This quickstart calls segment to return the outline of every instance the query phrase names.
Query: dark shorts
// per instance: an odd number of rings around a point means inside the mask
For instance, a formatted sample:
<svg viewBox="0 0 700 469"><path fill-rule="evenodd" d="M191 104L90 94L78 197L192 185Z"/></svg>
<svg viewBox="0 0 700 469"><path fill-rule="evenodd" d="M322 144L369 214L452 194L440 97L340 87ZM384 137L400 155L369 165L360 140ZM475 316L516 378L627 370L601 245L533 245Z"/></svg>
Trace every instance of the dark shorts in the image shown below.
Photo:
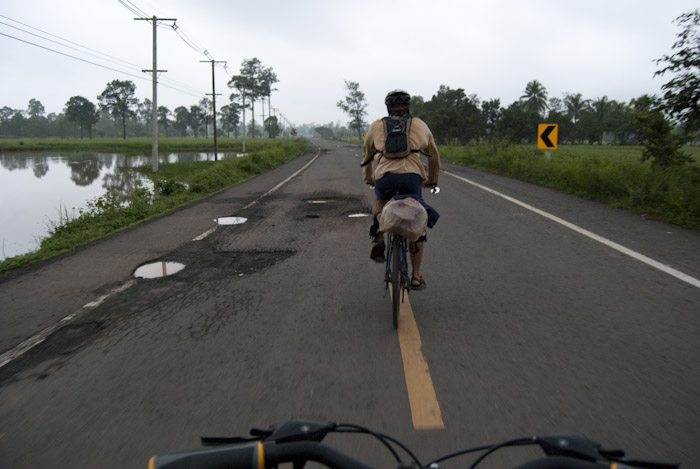
<svg viewBox="0 0 700 469"><path fill-rule="evenodd" d="M415 194L422 198L422 179L420 175L413 173L398 174L392 173L386 173L382 178L376 181L374 191L376 196L386 203L396 195L411 194Z"/></svg>

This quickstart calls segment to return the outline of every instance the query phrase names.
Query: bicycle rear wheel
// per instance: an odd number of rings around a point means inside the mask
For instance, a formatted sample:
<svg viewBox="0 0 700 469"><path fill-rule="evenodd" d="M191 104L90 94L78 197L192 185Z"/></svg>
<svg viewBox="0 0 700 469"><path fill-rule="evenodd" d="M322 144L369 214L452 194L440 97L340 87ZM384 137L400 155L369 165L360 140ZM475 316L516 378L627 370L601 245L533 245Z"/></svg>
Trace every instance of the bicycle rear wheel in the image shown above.
<svg viewBox="0 0 700 469"><path fill-rule="evenodd" d="M398 328L398 321L400 308L401 290L401 262L400 243L397 236L392 236L391 247L392 252L391 255L392 260L391 273L392 301L392 311L394 328Z"/></svg>

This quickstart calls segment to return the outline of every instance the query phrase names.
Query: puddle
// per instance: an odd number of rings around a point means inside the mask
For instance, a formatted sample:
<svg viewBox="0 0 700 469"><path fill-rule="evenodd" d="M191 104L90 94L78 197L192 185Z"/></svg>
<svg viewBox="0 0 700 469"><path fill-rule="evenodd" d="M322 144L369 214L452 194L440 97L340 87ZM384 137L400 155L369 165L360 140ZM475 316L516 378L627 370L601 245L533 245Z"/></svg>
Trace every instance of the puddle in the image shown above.
<svg viewBox="0 0 700 469"><path fill-rule="evenodd" d="M134 273L134 277L148 279L159 278L174 274L184 269L186 265L175 262L168 262L162 261L143 265L136 269Z"/></svg>
<svg viewBox="0 0 700 469"><path fill-rule="evenodd" d="M215 219L215 222L220 225L233 225L242 224L246 222L247 222L247 218L241 217L222 217Z"/></svg>
<svg viewBox="0 0 700 469"><path fill-rule="evenodd" d="M307 202L313 204L323 204L331 202L332 201L326 200L311 200Z"/></svg>
<svg viewBox="0 0 700 469"><path fill-rule="evenodd" d="M356 214L351 214L347 216L350 218L368 217L371 215L370 214L362 213L358 213Z"/></svg>

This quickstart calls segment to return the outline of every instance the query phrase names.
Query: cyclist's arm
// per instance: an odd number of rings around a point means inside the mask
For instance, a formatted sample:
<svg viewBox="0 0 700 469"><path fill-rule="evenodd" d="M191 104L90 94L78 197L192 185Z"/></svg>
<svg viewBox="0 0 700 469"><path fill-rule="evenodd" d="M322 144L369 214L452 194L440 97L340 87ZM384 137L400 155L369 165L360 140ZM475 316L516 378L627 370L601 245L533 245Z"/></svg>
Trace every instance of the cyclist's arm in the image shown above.
<svg viewBox="0 0 700 469"><path fill-rule="evenodd" d="M375 137L378 130L375 122L370 127L369 131L367 132L363 146L362 157L362 163L365 164L362 168L363 174L363 181L368 184L374 185L374 165L372 161L375 154L379 151L375 144ZM379 121L380 125L381 121Z"/></svg>
<svg viewBox="0 0 700 469"><path fill-rule="evenodd" d="M435 143L432 133L430 133L429 137L428 148L426 152L430 156L427 158L428 162L428 169L427 180L425 184L427 186L435 186L438 184L438 180L441 166L440 159L439 151Z"/></svg>

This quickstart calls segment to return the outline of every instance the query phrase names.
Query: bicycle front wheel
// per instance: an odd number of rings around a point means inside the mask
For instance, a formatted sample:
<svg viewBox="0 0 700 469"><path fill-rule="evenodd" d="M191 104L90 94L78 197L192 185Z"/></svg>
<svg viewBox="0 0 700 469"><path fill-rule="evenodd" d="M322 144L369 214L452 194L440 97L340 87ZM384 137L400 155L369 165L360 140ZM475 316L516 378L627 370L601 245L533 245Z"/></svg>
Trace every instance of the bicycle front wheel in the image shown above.
<svg viewBox="0 0 700 469"><path fill-rule="evenodd" d="M401 260L402 254L400 251L400 243L397 236L392 236L392 257L391 276L392 298L392 311L394 328L398 329L398 323L400 306L401 292Z"/></svg>

